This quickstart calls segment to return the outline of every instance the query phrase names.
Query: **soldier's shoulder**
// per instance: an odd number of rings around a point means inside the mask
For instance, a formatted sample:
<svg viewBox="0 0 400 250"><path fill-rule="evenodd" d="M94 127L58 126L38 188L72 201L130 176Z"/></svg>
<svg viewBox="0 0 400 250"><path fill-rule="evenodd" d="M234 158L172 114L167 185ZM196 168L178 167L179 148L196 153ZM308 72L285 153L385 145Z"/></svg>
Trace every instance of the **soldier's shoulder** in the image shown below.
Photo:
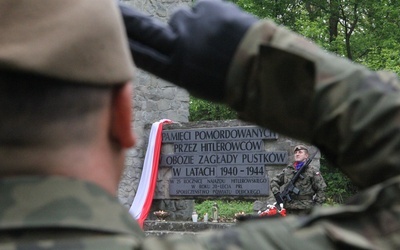
<svg viewBox="0 0 400 250"><path fill-rule="evenodd" d="M308 168L310 169L308 170L316 171L320 171L320 168L319 168L314 165L312 165L310 164Z"/></svg>
<svg viewBox="0 0 400 250"><path fill-rule="evenodd" d="M295 171L294 170L294 168L290 165L288 165L282 169L281 173L286 173Z"/></svg>
<svg viewBox="0 0 400 250"><path fill-rule="evenodd" d="M279 171L278 170L277 175L281 174L285 172L289 169L290 169L291 166L289 165L284 167Z"/></svg>
<svg viewBox="0 0 400 250"><path fill-rule="evenodd" d="M292 170L294 169L293 165L289 164L290 165L286 165L283 169L284 170L289 170L287 169Z"/></svg>
<svg viewBox="0 0 400 250"><path fill-rule="evenodd" d="M142 242L141 239L136 238L131 236L123 235L110 235L106 236L102 236L90 238L91 239L85 238L81 239L82 246L84 246L83 250L84 249L111 249L115 250L124 249L140 249L140 246Z"/></svg>
<svg viewBox="0 0 400 250"><path fill-rule="evenodd" d="M98 249L111 249L115 250L124 249L139 249L142 243L141 239L126 235L116 234L117 235L94 234L96 233L82 235L82 231L78 231L76 236L71 237L71 233L68 237L49 237L53 239L46 239L46 244L50 244L54 246L54 249L73 249L77 250ZM21 240L15 241L15 245L21 247L25 249L42 249L43 244L43 240L36 238L31 237L20 241ZM46 233L41 236L46 238ZM8 242L8 246L12 244L12 242ZM0 242L0 250L3 246Z"/></svg>
<svg viewBox="0 0 400 250"><path fill-rule="evenodd" d="M320 168L319 168L314 165L309 165L308 172L313 174L314 175L321 175L321 171Z"/></svg>

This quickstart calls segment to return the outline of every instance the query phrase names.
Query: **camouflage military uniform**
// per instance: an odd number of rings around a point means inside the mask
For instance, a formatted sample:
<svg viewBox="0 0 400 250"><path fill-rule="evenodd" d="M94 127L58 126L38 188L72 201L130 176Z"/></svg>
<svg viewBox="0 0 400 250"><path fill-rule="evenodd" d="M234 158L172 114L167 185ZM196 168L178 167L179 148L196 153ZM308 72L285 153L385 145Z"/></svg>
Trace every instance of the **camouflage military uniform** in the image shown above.
<svg viewBox="0 0 400 250"><path fill-rule="evenodd" d="M88 183L55 177L2 177L0 184L0 249L176 249L228 249L400 249L400 135L400 96L398 79L389 74L372 72L363 67L326 53L308 41L264 19L251 27L242 41L229 70L224 102L239 111L242 118L317 146L337 166L364 190L346 206L328 208L316 207L310 216L300 218L293 216L260 220L243 224L228 230L206 233L197 237L191 236L176 236L161 238L144 238L143 233L118 201L99 188Z"/></svg>
<svg viewBox="0 0 400 250"><path fill-rule="evenodd" d="M288 216L284 218L270 218L242 224L232 229L218 232L213 232L194 239L186 238L171 238L152 240L143 245L162 249L167 245L172 249L185 249L184 245L191 249L400 249L400 152L400 97L399 80L392 74L381 72L373 72L362 66L328 53L302 37L279 26L268 20L262 20L251 27L242 40L229 68L224 95L221 101L229 105L239 112L241 118L278 132L317 146L326 157L363 189L360 193L345 206L333 207L315 207L309 216L304 217ZM192 26L191 32L196 33L199 26ZM199 32L207 32L206 28ZM149 52L145 58L151 57Z"/></svg>
<svg viewBox="0 0 400 250"><path fill-rule="evenodd" d="M137 223L133 221L132 217L116 198L111 196L102 189L92 184L76 180L58 177L18 177L0 179L0 249L132 249L139 244L144 235Z"/></svg>
<svg viewBox="0 0 400 250"><path fill-rule="evenodd" d="M266 219L245 223L229 230L208 232L197 236L171 236L164 238L144 237L141 230L124 208L117 200L96 186L85 182L57 177L20 177L2 179L0 183L0 249L140 249L144 250L157 249L199 249L339 249L343 249L347 246L354 246L358 249L394 249L386 246L394 245L398 240L396 232L399 213L391 209L392 199L399 199L399 178L387 182L364 192L352 206L323 209L302 220L289 216L284 219ZM375 225L361 234L349 234L350 230L360 229L368 225ZM383 228L386 234L383 238L378 230Z"/></svg>
<svg viewBox="0 0 400 250"><path fill-rule="evenodd" d="M110 250L127 249L161 249L232 249L241 246L245 249L251 246L259 248L262 244L270 248L284 238L278 236L269 243L256 231L264 228L265 224L260 222L254 229L252 224L241 229L218 233L214 232L198 237L169 237L162 239L149 237L145 238L141 229L124 207L119 203L117 199L95 185L83 181L60 177L34 177L22 177L4 178L0 180L0 249L4 250L13 249L72 249L76 250L83 249L91 249L95 250L104 249ZM260 242L252 242L248 240L246 231ZM279 222L278 226L287 232L289 226ZM255 229L256 234L251 233Z"/></svg>
<svg viewBox="0 0 400 250"><path fill-rule="evenodd" d="M295 185L301 192L297 195L295 194L291 195L292 201L284 204L284 207L287 209L288 213L302 213L300 212L308 213L315 204L320 205L325 201L325 195L324 193L326 186L325 182L319 170L315 166L309 165L301 175L305 178L300 178L296 181ZM280 173L271 179L270 185L272 193L275 194L281 191L281 189L285 188L288 183L292 179L296 172L293 166L289 165Z"/></svg>

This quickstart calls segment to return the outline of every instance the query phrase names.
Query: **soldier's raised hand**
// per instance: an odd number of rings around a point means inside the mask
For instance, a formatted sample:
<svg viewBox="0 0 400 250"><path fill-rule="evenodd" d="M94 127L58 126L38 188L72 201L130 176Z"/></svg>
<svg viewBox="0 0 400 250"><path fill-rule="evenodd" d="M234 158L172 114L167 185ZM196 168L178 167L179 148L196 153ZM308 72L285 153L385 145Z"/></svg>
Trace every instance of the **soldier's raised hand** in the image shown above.
<svg viewBox="0 0 400 250"><path fill-rule="evenodd" d="M193 95L213 101L222 101L224 97L225 78L234 54L242 38L251 25L258 21L255 17L241 10L236 5L218 0L200 0L191 8L182 8L175 12L167 24L124 6L120 6L127 32L131 51L135 62L137 66L166 80L185 88Z"/></svg>

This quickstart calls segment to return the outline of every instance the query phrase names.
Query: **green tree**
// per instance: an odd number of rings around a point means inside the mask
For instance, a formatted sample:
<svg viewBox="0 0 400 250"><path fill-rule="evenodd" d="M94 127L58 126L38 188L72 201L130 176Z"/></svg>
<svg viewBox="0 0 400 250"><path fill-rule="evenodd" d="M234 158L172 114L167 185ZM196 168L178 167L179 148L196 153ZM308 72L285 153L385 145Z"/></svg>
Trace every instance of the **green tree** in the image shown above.
<svg viewBox="0 0 400 250"><path fill-rule="evenodd" d="M261 18L269 18L310 39L326 50L348 58L353 61L364 65L374 70L389 70L400 74L400 18L400 0L383 0L379 1L371 0L231 0L247 11ZM358 190L352 185L349 179L336 169L327 167L328 163L323 159L321 163L321 168L328 185L327 195L333 203L341 203ZM235 112L223 106L191 98L190 120L215 120L236 118Z"/></svg>
<svg viewBox="0 0 400 250"><path fill-rule="evenodd" d="M369 0L262 0L231 0L246 10L261 18L270 18L279 24L283 25L311 39L324 48L339 55L346 57L356 62L361 63L376 70L381 69L391 70L399 73L399 61L398 52L400 48L400 23L398 18L400 14L400 1L394 0L383 0L381 1Z"/></svg>
<svg viewBox="0 0 400 250"><path fill-rule="evenodd" d="M222 120L237 119L237 113L225 105L217 104L197 98L191 97L190 99L189 112L190 116L189 117L189 121L205 121Z"/></svg>
<svg viewBox="0 0 400 250"><path fill-rule="evenodd" d="M328 163L323 155L321 155L320 166L321 171L325 181L327 185L326 194L327 199L326 203L330 205L338 204L342 204L349 198L358 192L358 188L351 182L349 178L342 173L339 169L335 168L329 167L329 163Z"/></svg>
<svg viewBox="0 0 400 250"><path fill-rule="evenodd" d="M375 70L390 70L400 74L400 59L399 55L400 47L400 0L384 0L380 1L370 0L247 0L231 0L247 11L261 18L270 18L279 24L283 25L309 38L327 50L354 61L365 65ZM190 120L216 120L236 118L236 113L223 105L218 105L192 98L190 105Z"/></svg>

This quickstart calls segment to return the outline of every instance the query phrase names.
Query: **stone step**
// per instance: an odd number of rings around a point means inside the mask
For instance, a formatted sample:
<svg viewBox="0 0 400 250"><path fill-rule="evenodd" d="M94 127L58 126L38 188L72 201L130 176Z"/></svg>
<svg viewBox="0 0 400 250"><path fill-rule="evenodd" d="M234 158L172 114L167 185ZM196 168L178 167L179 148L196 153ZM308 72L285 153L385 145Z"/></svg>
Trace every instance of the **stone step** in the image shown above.
<svg viewBox="0 0 400 250"><path fill-rule="evenodd" d="M145 235L148 236L159 236L176 235L195 235L202 232L190 232L172 231L145 231Z"/></svg>
<svg viewBox="0 0 400 250"><path fill-rule="evenodd" d="M235 223L224 223L202 222L180 221L161 221L145 220L143 229L144 229L146 235L159 236L174 234L182 235L189 234L195 234L204 231L209 230L213 230L224 229L235 225Z"/></svg>

